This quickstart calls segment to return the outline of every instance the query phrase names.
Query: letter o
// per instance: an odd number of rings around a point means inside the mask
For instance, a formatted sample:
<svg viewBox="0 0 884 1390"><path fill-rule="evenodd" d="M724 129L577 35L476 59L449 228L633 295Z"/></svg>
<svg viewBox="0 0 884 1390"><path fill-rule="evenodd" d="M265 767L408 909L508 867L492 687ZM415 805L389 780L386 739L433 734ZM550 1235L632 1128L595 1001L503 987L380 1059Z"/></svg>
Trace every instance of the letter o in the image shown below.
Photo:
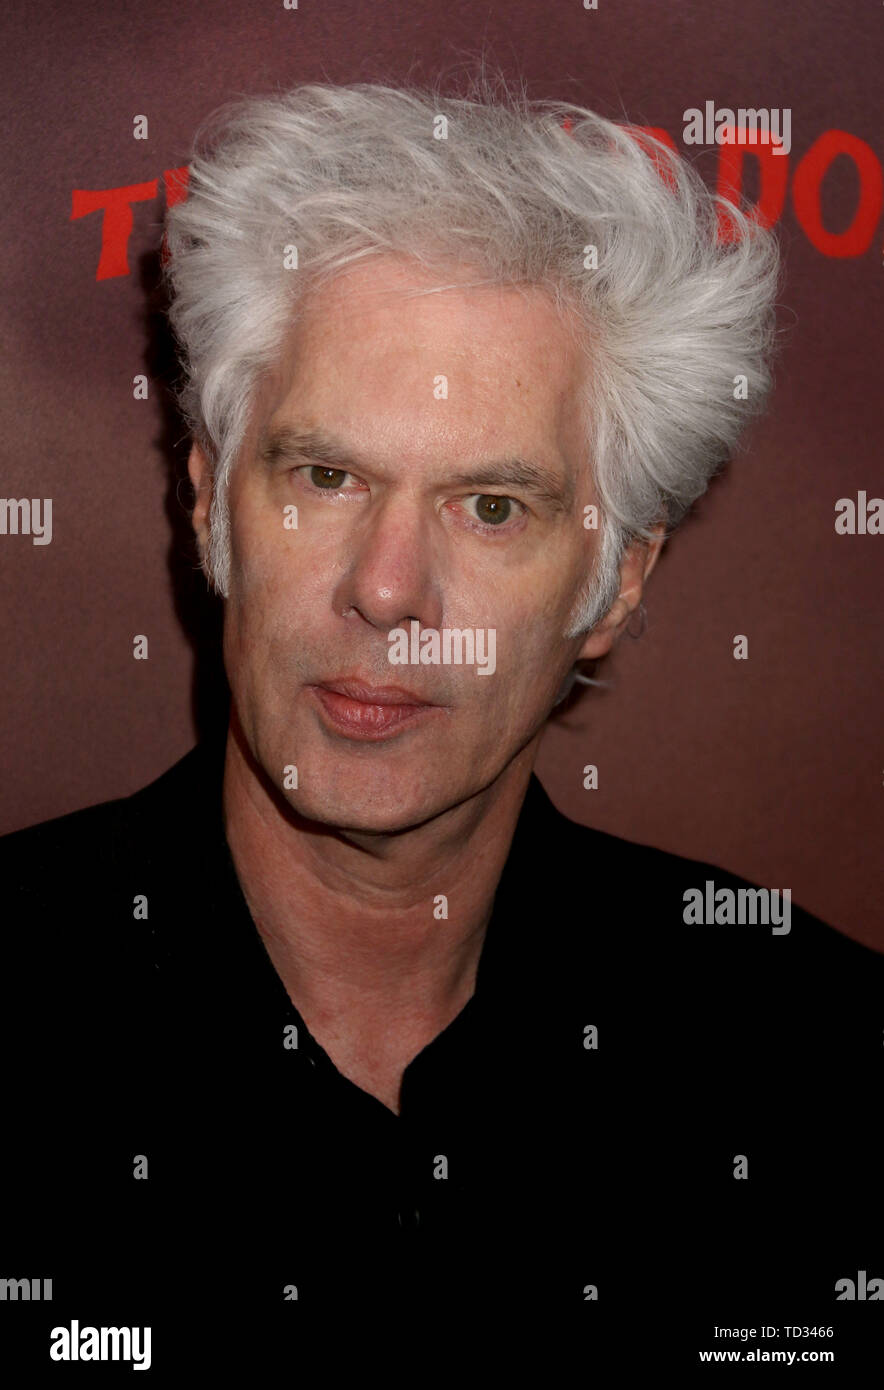
<svg viewBox="0 0 884 1390"><path fill-rule="evenodd" d="M866 142L848 132L835 129L823 133L805 154L795 170L792 188L792 198L797 220L814 247L828 257L843 258L858 256L868 250L874 236L884 203L884 178L877 156ZM859 176L860 196L854 217L849 227L838 233L829 232L822 223L820 190L823 178L834 159L843 153L853 160Z"/></svg>

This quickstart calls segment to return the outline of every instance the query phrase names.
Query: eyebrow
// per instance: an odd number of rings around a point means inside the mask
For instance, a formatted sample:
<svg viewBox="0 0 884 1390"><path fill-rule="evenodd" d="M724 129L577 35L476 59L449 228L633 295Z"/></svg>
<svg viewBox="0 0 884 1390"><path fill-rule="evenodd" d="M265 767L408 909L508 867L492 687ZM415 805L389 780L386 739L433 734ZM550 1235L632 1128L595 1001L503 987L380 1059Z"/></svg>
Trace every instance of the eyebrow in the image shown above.
<svg viewBox="0 0 884 1390"><path fill-rule="evenodd" d="M546 467L519 457L507 457L477 464L474 468L452 475L445 480L448 486L510 487L530 494L556 511L567 512L571 510L574 498L574 482L570 479L563 479ZM258 457L269 467L298 458L312 459L326 467L356 473L367 466L334 439L316 430L304 430L287 426L279 427L263 438L258 448Z"/></svg>

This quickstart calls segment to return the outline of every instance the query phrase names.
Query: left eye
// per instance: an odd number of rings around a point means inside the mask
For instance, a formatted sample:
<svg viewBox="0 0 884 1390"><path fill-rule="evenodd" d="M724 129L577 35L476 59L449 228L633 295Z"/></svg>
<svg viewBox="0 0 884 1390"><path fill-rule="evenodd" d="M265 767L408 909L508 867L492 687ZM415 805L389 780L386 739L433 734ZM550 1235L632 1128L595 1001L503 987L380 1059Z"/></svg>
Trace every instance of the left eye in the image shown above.
<svg viewBox="0 0 884 1390"><path fill-rule="evenodd" d="M492 527L500 526L509 521L513 506L519 507L522 505L514 499L499 495L475 494L468 501L476 500L477 506L476 519L484 525Z"/></svg>

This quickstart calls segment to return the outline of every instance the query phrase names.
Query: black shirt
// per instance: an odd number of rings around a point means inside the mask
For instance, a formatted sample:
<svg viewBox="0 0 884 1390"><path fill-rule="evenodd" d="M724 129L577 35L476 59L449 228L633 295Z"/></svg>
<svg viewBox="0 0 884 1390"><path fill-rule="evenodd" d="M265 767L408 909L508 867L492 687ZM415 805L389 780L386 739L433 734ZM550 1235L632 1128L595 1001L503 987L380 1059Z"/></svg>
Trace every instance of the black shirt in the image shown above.
<svg viewBox="0 0 884 1390"><path fill-rule="evenodd" d="M723 1345L713 1326L835 1326L833 1345L842 1367L881 1320L873 1300L840 1301L837 1281L883 1278L881 1139L884 958L792 906L790 927L685 923L685 891L748 887L732 874L578 825L560 814L532 775L483 946L473 998L405 1070L399 1116L342 1075L306 1027L269 959L244 901L224 835L221 807L223 743L202 744L141 793L3 837L6 1118L2 1190L16 1194L0 1277L53 1277L53 1304L14 1311L25 1356L43 1354L49 1326L77 1319L153 1326L154 1366L187 1352L201 1308L224 1332L217 1354L285 1337L294 1317L414 1311L436 1316L496 1308L518 1316L579 1315L591 1356L628 1347L631 1359L672 1346L685 1358Z"/></svg>

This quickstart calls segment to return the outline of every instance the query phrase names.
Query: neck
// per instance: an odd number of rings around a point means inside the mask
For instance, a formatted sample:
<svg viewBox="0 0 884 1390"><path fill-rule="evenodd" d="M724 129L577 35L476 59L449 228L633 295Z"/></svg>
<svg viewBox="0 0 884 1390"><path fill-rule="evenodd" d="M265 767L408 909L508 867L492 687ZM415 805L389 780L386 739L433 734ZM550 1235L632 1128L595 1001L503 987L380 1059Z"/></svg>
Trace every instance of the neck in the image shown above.
<svg viewBox="0 0 884 1390"><path fill-rule="evenodd" d="M434 1036L471 997L494 896L509 850L537 751L537 740L526 746L491 785L415 828L390 835L352 832L300 817L271 785L253 758L241 730L231 725L227 742L223 789L224 827L240 886L271 960L305 1022L333 1028L344 1018L352 1028L383 1020L384 1026ZM435 916L439 895L446 895L448 918Z"/></svg>

